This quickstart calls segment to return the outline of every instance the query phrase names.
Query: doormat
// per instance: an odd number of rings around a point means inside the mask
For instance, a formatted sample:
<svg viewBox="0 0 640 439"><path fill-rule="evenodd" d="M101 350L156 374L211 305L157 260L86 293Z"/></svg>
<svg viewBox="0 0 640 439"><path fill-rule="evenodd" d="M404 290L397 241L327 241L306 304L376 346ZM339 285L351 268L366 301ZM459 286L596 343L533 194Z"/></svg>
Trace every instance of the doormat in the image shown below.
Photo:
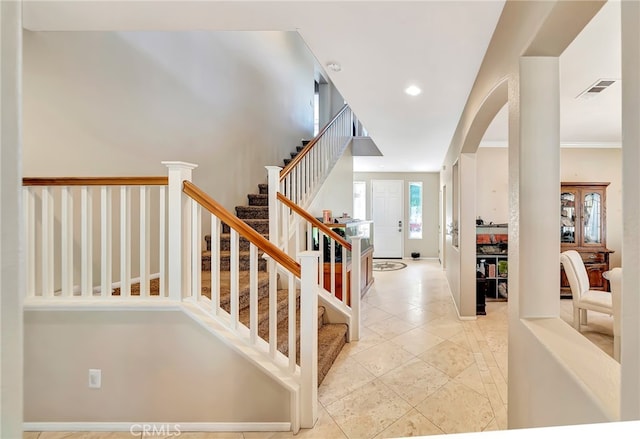
<svg viewBox="0 0 640 439"><path fill-rule="evenodd" d="M407 266L405 263L393 261L374 261L372 266L373 271L393 271L402 269Z"/></svg>

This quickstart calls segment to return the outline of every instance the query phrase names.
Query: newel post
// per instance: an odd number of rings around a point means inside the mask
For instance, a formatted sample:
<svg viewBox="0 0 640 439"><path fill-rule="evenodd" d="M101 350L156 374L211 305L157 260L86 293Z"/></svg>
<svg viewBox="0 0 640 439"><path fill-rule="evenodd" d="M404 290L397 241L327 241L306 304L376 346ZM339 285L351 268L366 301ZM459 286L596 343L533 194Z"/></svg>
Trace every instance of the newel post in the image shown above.
<svg viewBox="0 0 640 439"><path fill-rule="evenodd" d="M351 321L349 327L349 337L350 341L355 341L359 340L361 321L360 313L361 303L361 292L362 288L361 281L362 264L361 251L361 237L353 237L350 239L352 247L352 263L350 285L350 295Z"/></svg>
<svg viewBox="0 0 640 439"><path fill-rule="evenodd" d="M279 238L278 233L279 227L278 223L277 194L279 188L281 167L275 166L266 166L268 173L268 190L269 224L269 241L279 247Z"/></svg>
<svg viewBox="0 0 640 439"><path fill-rule="evenodd" d="M168 167L168 206L167 210L168 216L167 222L168 236L168 297L173 300L181 300L184 293L190 291L190 285L191 257L189 248L191 229L189 202L188 197L183 194L183 181L192 181L192 171L198 165L177 161L165 161L161 163Z"/></svg>
<svg viewBox="0 0 640 439"><path fill-rule="evenodd" d="M303 429L313 427L318 418L317 374L318 362L318 319L317 315L318 311L318 266L320 253L316 251L307 251L299 253L301 267L300 344L301 396L300 425Z"/></svg>

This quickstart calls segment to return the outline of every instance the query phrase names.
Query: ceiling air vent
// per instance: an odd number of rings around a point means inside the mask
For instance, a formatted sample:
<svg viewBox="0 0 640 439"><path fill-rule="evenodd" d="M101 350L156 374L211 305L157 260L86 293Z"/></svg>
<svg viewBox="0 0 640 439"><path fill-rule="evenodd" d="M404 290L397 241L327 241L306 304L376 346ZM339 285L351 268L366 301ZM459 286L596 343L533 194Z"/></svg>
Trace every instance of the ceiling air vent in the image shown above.
<svg viewBox="0 0 640 439"><path fill-rule="evenodd" d="M578 95L575 99L590 99L596 96L603 91L616 82L616 79L599 79Z"/></svg>

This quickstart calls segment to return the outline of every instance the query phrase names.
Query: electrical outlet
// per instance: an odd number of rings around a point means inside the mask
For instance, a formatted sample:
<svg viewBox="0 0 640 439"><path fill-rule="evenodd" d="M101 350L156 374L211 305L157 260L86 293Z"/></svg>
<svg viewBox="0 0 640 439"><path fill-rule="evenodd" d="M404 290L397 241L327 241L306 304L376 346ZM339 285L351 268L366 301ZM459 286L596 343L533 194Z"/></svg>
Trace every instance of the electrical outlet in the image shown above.
<svg viewBox="0 0 640 439"><path fill-rule="evenodd" d="M89 369L89 388L97 388L95 389L101 388L101 369Z"/></svg>

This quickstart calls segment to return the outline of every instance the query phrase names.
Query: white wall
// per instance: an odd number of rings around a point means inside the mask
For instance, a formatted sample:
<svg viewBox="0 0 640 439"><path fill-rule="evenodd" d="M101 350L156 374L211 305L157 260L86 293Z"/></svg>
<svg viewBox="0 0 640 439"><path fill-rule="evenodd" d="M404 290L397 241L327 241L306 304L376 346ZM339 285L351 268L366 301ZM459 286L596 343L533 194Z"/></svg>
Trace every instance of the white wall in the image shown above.
<svg viewBox="0 0 640 439"><path fill-rule="evenodd" d="M351 146L348 146L343 154L338 160L325 181L320 188L308 209L311 214L317 218L322 216L322 211L326 209L331 210L334 218L346 213L352 218L353 212L353 158L351 150Z"/></svg>
<svg viewBox="0 0 640 439"><path fill-rule="evenodd" d="M313 129L314 60L296 32L34 32L24 31L24 171L27 176L164 175L162 160L180 160L198 164L193 180L228 209L246 203L246 194L258 192L256 184L266 182L265 165L280 165L302 138L310 138Z"/></svg>
<svg viewBox="0 0 640 439"><path fill-rule="evenodd" d="M34 311L25 311L25 422L290 422L289 392L181 311ZM88 389L88 372L89 368L102 370L102 388Z"/></svg>
<svg viewBox="0 0 640 439"><path fill-rule="evenodd" d="M36 32L24 31L24 153L23 168L25 176L100 176L167 175L162 160L180 160L199 164L193 175L193 181L234 214L235 205L246 205L248 193L258 193L257 184L266 182L265 165L281 165L302 139L313 135L314 59L296 32ZM94 286L100 283L99 194L94 194ZM137 191L132 200L132 277L138 276ZM76 257L75 284L80 283L78 234L74 251ZM113 253L119 255L118 221L115 222ZM114 281L119 280L120 263L114 262ZM59 264L56 260L56 288L60 287ZM153 239L151 254L157 256L157 241ZM157 222L152 220L152 236L157 236ZM154 256L151 271L158 272L158 263ZM113 215L118 215L117 192ZM203 225L206 231L209 218L205 215ZM77 211L81 201L77 198L75 204Z"/></svg>
<svg viewBox="0 0 640 439"><path fill-rule="evenodd" d="M607 244L608 248L615 251L610 257L611 267L621 266L622 248L622 178L621 148L561 148L560 155L560 177L563 182L610 182L607 191L607 202L606 206L607 218ZM483 147L478 149L476 156L477 166L476 215L481 216L485 223L508 223L508 148Z"/></svg>
<svg viewBox="0 0 640 439"><path fill-rule="evenodd" d="M403 224L408 225L409 221L409 209L408 205L409 195L409 182L422 182L423 186L423 239L408 239L408 226L404 228L404 258L410 258L411 252L420 252L422 258L438 258L438 252L439 200L439 174L435 173L363 173L357 172L353 174L353 180L366 182L366 207L368 214L367 219L371 219L371 180L404 180L404 198L405 202L403 218Z"/></svg>
<svg viewBox="0 0 640 439"><path fill-rule="evenodd" d="M23 399L23 331L22 300L24 289L24 250L21 237L23 228L21 210L22 206L20 194L21 176L20 162L21 158L21 29L21 2L0 2L0 105L0 249L1 253L0 294L0 438L15 438L22 437Z"/></svg>

